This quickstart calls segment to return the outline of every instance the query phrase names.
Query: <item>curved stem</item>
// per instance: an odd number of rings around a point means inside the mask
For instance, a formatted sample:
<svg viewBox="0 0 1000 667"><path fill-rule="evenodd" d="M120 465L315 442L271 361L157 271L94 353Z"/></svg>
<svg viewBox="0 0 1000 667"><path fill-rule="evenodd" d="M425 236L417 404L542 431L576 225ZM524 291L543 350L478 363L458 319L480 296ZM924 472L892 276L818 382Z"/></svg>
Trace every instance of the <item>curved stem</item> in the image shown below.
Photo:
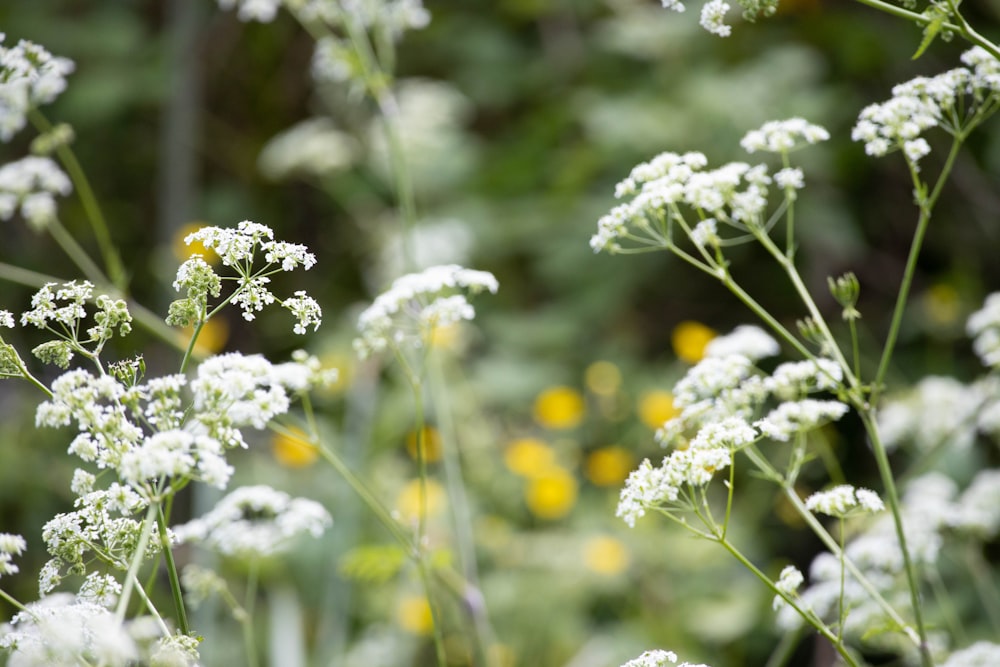
<svg viewBox="0 0 1000 667"><path fill-rule="evenodd" d="M126 576L122 594L120 595L115 614L116 620L119 624L123 623L126 611L139 568L144 559L147 546L151 536L153 523L156 519L158 505L151 502L148 508L133 558Z"/></svg>
<svg viewBox="0 0 1000 667"><path fill-rule="evenodd" d="M959 15L959 24L949 23L943 23L942 28L955 31L962 35L966 40L985 49L995 57L1000 59L1000 49L995 44L978 33ZM926 16L880 0L856 0L858 2L888 14L908 20L922 26L929 23L933 20Z"/></svg>
<svg viewBox="0 0 1000 667"><path fill-rule="evenodd" d="M167 530L166 517L161 506L157 504L157 522L161 544L161 548L163 553L172 595L177 613L177 619L180 633L186 635L190 633L178 572L172 553L172 547Z"/></svg>

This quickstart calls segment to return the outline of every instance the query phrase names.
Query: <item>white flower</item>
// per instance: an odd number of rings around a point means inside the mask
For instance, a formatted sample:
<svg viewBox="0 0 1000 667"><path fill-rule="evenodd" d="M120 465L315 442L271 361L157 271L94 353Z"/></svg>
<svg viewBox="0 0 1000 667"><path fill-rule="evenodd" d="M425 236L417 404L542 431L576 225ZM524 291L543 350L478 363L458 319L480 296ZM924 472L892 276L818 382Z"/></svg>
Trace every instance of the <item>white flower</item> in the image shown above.
<svg viewBox="0 0 1000 667"><path fill-rule="evenodd" d="M283 0L217 0L220 8L224 10L228 10L238 6L237 15L240 20L245 22L256 21L263 23L268 23L274 20L278 10L281 6Z"/></svg>
<svg viewBox="0 0 1000 667"><path fill-rule="evenodd" d="M663 8L674 11L680 13L685 11L685 7L683 3L679 0L661 0Z"/></svg>
<svg viewBox="0 0 1000 667"><path fill-rule="evenodd" d="M728 37L731 33L731 26L724 23L725 15L730 10L730 5L722 0L709 0L702 8L700 19L700 24L702 28L711 33L721 37Z"/></svg>
<svg viewBox="0 0 1000 667"><path fill-rule="evenodd" d="M13 556L22 554L27 548L26 542L22 536L6 533L0 533L0 576L16 574L19 570L18 566L14 565L11 561Z"/></svg>
<svg viewBox="0 0 1000 667"><path fill-rule="evenodd" d="M992 540L1000 531L1000 470L988 469L978 472L970 485L960 497L947 521L952 527L970 533L983 540Z"/></svg>
<svg viewBox="0 0 1000 667"><path fill-rule="evenodd" d="M221 499L214 508L203 516L174 529L179 542L199 542L224 555L243 557L259 557L283 552L290 548L294 539L301 535L320 536L333 521L320 503L302 498L293 498L287 494L267 486L260 485L239 488Z"/></svg>
<svg viewBox="0 0 1000 667"><path fill-rule="evenodd" d="M700 221L692 231L691 236L691 241L700 247L713 246L717 244L719 240L717 224L715 218L709 218Z"/></svg>
<svg viewBox="0 0 1000 667"><path fill-rule="evenodd" d="M967 321L966 329L969 336L974 338L973 347L983 364L991 368L1000 367L1000 292L994 292L987 296L981 309L970 315Z"/></svg>
<svg viewBox="0 0 1000 667"><path fill-rule="evenodd" d="M753 361L776 355L780 352L780 347L776 340L759 327L752 325L740 325L728 334L714 338L707 345L704 352L705 356L714 357L724 357L735 354L741 355Z"/></svg>
<svg viewBox="0 0 1000 667"><path fill-rule="evenodd" d="M494 294L498 288L496 278L489 272L472 270L455 265L443 265L428 268L421 272L404 275L393 282L390 289L378 296L370 306L361 313L358 320L359 337L353 343L362 358L380 351L391 345L409 342L421 345L435 326L473 319L475 312L464 295L442 293L463 289L473 294L486 290Z"/></svg>
<svg viewBox="0 0 1000 667"><path fill-rule="evenodd" d="M839 485L828 490L812 494L806 501L805 506L810 510L837 517L844 517L856 510L872 513L884 510L884 505L880 498L873 491L848 485Z"/></svg>
<svg viewBox="0 0 1000 667"><path fill-rule="evenodd" d="M26 116L32 108L53 102L66 88L65 77L74 71L74 63L66 58L52 56L46 49L29 41L21 40L16 46L8 48L0 45L0 140L5 142L26 125ZM0 43L4 36L0 32Z"/></svg>
<svg viewBox="0 0 1000 667"><path fill-rule="evenodd" d="M636 519L645 515L645 508L676 500L678 496L678 486L668 483L663 467L653 468L648 459L644 459L638 468L630 474L621 493L615 516L621 517L630 527L634 527Z"/></svg>
<svg viewBox="0 0 1000 667"><path fill-rule="evenodd" d="M51 158L31 156L3 165L0 169L0 219L9 220L20 206L21 215L35 228L40 230L56 218L55 195L67 196L72 190L72 183Z"/></svg>
<svg viewBox="0 0 1000 667"><path fill-rule="evenodd" d="M834 390L840 385L843 378L843 371L840 365L830 359L819 358L815 360L808 360L797 362L787 362L779 365L765 382L768 389L777 397L783 399L795 399L813 391Z"/></svg>
<svg viewBox="0 0 1000 667"><path fill-rule="evenodd" d="M802 189L804 186L804 175L800 168L784 168L775 173L774 178L775 183L780 187L784 189Z"/></svg>
<svg viewBox="0 0 1000 667"><path fill-rule="evenodd" d="M828 422L840 419L850 409L847 405L838 401L823 401L812 399L782 403L765 417L757 421L753 425L760 430L762 434L774 440L785 442L798 433L816 428Z"/></svg>
<svg viewBox="0 0 1000 667"><path fill-rule="evenodd" d="M798 589L804 581L804 577L801 571L794 566L790 565L784 567L779 576L779 580L775 584L775 588L789 596L795 596ZM773 610L778 610L786 605L785 599L780 595L775 595L772 604Z"/></svg>
<svg viewBox="0 0 1000 667"><path fill-rule="evenodd" d="M667 667L667 665L674 665L677 661L677 656L673 651L655 650L651 651L647 651L638 657L627 662L621 667Z"/></svg>
<svg viewBox="0 0 1000 667"><path fill-rule="evenodd" d="M308 326L312 325L315 332L322 323L322 311L318 303L311 297L307 296L306 291L296 291L294 297L283 301L282 306L291 312L298 320L293 330L297 334L304 335Z"/></svg>
<svg viewBox="0 0 1000 667"><path fill-rule="evenodd" d="M720 422L710 423L702 427L690 443L690 448L714 448L719 447L729 449L738 449L754 442L759 435L742 417L735 416L727 418Z"/></svg>
<svg viewBox="0 0 1000 667"><path fill-rule="evenodd" d="M829 133L821 126L807 122L805 119L797 117L781 121L769 121L760 128L747 133L740 142L742 147L749 153L760 151L779 153L786 153L808 144L813 144L829 139Z"/></svg>
<svg viewBox="0 0 1000 667"><path fill-rule="evenodd" d="M750 375L753 363L744 355L734 354L723 357L708 356L690 369L684 377L673 387L674 405L681 408L693 405L705 399L715 398L725 390L734 388Z"/></svg>

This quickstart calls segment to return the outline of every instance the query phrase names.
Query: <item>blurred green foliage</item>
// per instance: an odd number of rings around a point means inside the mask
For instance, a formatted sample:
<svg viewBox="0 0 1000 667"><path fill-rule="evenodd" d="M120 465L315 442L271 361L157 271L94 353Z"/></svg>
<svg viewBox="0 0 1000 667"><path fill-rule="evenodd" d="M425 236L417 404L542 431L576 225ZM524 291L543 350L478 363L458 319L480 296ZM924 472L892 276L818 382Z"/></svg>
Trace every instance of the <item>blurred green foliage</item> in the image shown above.
<svg viewBox="0 0 1000 667"><path fill-rule="evenodd" d="M654 0L445 0L428 3L433 22L403 40L398 60L400 96L414 99L411 136L427 140L410 148L420 216L418 250L432 262L457 260L497 274L501 293L476 301L480 316L441 371L452 391L439 402L455 414L485 596L506 665L612 665L659 644L716 665L762 665L774 644L769 595L721 554L652 520L631 531L613 516L619 484L595 484L586 474L589 455L618 444L636 461L659 452L637 414L640 399L652 390L667 391L686 368L671 348L671 332L686 319L725 331L751 316L717 285L662 254L624 258L593 254L587 244L598 217L611 207L613 186L635 164L664 150L705 152L713 162L743 158L738 138L766 120L800 115L829 128L835 140L802 154L808 186L801 201L801 262L815 294L825 295L826 276L853 269L861 279L861 322L871 355L884 334L916 215L902 160L871 160L847 137L861 106L886 98L893 83L953 66L961 45L938 43L916 62L917 29L842 1L786 0L775 19L737 27L725 41L703 33L692 16L664 12ZM311 39L286 15L268 25L244 24L205 1L17 0L0 5L0 26L9 41L28 38L77 63L68 91L45 114L75 127L77 152L99 197L131 274L131 292L138 301L163 312L176 264L173 243L183 223L230 225L247 217L274 227L279 237L309 245L320 259L307 288L326 310L324 328L306 344L343 368L344 386L320 400L335 444L390 505L415 471L404 443L414 424L406 388L351 360L350 343L357 308L402 272L392 185L380 156L371 106L349 88L310 83ZM330 469L281 466L265 442L239 459L239 476L285 486L326 502L337 522L332 535L264 573L273 584L293 584L314 629L317 660L349 655L342 664L384 664L364 653L373 645L389 646L413 665L430 664L430 645L398 622L399 600L414 588L414 575L386 549L382 533ZM1000 280L1000 265L993 261L1000 193L990 173L1000 167L1000 134L982 133L959 164L930 233L892 385L938 371L968 377L975 369L963 333L964 318ZM23 385L0 386L0 527L27 535L32 551L13 590L30 598L40 555L39 527L70 501L64 434L32 430L33 397ZM788 561L804 567L818 547L761 486L760 503L746 503L736 539L774 575ZM303 120L323 116L351 141L344 167L262 175L261 154L275 136ZM539 438L578 484L566 514L542 519L525 500L531 480L513 473L503 456L515 438ZM790 327L803 313L791 292L756 248L735 253L734 274ZM6 223L0 261L74 279L52 242L15 222ZM227 348L282 355L301 344L283 323L264 318L253 328L230 318ZM535 396L556 384L570 387L586 400L582 422L570 429L547 428L532 416ZM166 150L173 140L193 167L188 194L172 219L164 214ZM860 485L873 474L859 430L828 433L835 454ZM168 138L169 106L185 70L194 80L192 131ZM587 386L584 371L599 359L613 362L624 378L612 401ZM60 208L64 223L97 255L77 202L71 197ZM0 287L4 307L20 313L32 290L6 283ZM190 47L171 57L171 45L186 38L170 16L191 11ZM462 609L447 609L456 656L463 652ZM173 351L158 347L146 354L152 368L172 368ZM24 154L30 131L0 149L4 161ZM219 664L228 648L205 645L206 664ZM1000 7L987 2L982 18L996 20ZM121 353L154 341L139 334ZM446 532L446 511L431 529Z"/></svg>

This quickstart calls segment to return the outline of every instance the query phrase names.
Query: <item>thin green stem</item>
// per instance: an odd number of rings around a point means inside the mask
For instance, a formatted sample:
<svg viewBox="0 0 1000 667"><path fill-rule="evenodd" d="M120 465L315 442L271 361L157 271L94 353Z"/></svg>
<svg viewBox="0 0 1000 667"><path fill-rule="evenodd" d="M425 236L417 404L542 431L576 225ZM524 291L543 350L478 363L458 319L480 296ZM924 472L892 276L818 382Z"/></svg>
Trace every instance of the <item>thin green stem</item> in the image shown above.
<svg viewBox="0 0 1000 667"><path fill-rule="evenodd" d="M177 567L172 554L172 547L168 533L166 517L162 510L162 506L158 505L157 522L161 544L161 549L163 553L172 595L177 613L177 620L180 632L186 635L190 633Z"/></svg>
<svg viewBox="0 0 1000 667"><path fill-rule="evenodd" d="M917 262L931 217L932 210L953 167L962 143L961 138L955 137L937 182L929 195L921 202L919 219L915 230L893 312L892 319L877 371L872 384L871 405L877 405L877 399L882 389L882 385L889 366L901 326L904 312L907 304L909 292L916 270Z"/></svg>
<svg viewBox="0 0 1000 667"><path fill-rule="evenodd" d="M257 667L259 663L258 653L254 636L253 617L257 594L259 575L259 563L254 559L249 565L247 588L243 608L245 613L240 615L245 654L249 667Z"/></svg>
<svg viewBox="0 0 1000 667"><path fill-rule="evenodd" d="M151 502L143 522L142 528L133 558L126 576L122 593L119 598L115 614L117 624L123 623L138 571L145 557L146 551L152 532L152 527L157 515L158 507L156 503Z"/></svg>
<svg viewBox="0 0 1000 667"><path fill-rule="evenodd" d="M27 611L29 609L2 589L0 589L0 598L6 601L20 611Z"/></svg>
<svg viewBox="0 0 1000 667"><path fill-rule="evenodd" d="M56 149L56 153L73 183L102 254L111 283L120 290L124 291L127 286L127 278L122 261L111 239L108 225L88 179L73 150L66 144L60 144ZM33 124L43 133L52 130L52 125L40 111L33 109L29 116Z"/></svg>
<svg viewBox="0 0 1000 667"><path fill-rule="evenodd" d="M47 224L46 229L57 243L83 273L86 278L96 285L103 285L111 282L103 273L86 252L58 220L54 219Z"/></svg>
<svg viewBox="0 0 1000 667"><path fill-rule="evenodd" d="M154 617L164 637L169 637L172 633L141 584L135 576L133 580L134 589L141 599L146 608Z"/></svg>

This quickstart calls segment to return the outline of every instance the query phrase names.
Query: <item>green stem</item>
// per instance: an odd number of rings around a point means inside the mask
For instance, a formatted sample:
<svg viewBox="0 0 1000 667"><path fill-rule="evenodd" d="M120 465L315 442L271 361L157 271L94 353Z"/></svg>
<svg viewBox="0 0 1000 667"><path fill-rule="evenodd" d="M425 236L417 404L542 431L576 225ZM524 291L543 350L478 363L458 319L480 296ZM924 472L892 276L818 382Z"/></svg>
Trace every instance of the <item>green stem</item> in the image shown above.
<svg viewBox="0 0 1000 667"><path fill-rule="evenodd" d="M110 282L86 252L58 220L54 218L46 227L54 239L81 271L87 279L96 285L102 285Z"/></svg>
<svg viewBox="0 0 1000 667"><path fill-rule="evenodd" d="M157 514L158 504L151 502L148 508L133 558L126 576L122 594L120 595L115 614L117 624L123 623L138 571L145 557L145 552L151 536L153 523Z"/></svg>
<svg viewBox="0 0 1000 667"><path fill-rule="evenodd" d="M5 590L0 589L0 598L6 601L20 611L28 612L28 608L4 591Z"/></svg>
<svg viewBox="0 0 1000 667"><path fill-rule="evenodd" d="M910 290L916 270L917 262L931 217L932 210L955 163L962 141L960 137L955 137L935 187L928 197L920 202L920 214L911 244L910 249L896 301L889 330L876 374L872 384L871 405L875 406L893 354Z"/></svg>
<svg viewBox="0 0 1000 667"><path fill-rule="evenodd" d="M133 577L133 583L135 590L141 599L146 608L154 617L164 637L169 637L172 633L141 584L136 577Z"/></svg>
<svg viewBox="0 0 1000 667"><path fill-rule="evenodd" d="M108 225L84 171L71 148L66 144L61 144L56 148L56 153L65 168L73 183L99 246L112 283L123 292L127 286L127 278L122 261L111 239ZM42 132L49 132L53 126L39 110L33 109L30 113L31 122Z"/></svg>
<svg viewBox="0 0 1000 667"><path fill-rule="evenodd" d="M943 29L958 32L968 41L985 49L995 57L1000 59L1000 49L992 42L981 35L970 26L956 11L960 24L948 23L941 24ZM911 21L922 26L930 23L933 19L918 13L910 11L881 0L856 0L858 2L888 14Z"/></svg>
<svg viewBox="0 0 1000 667"><path fill-rule="evenodd" d="M158 510L157 521L161 543L161 548L166 566L172 595L177 613L177 617L180 633L186 635L190 633L178 572L172 553L172 547L167 530L166 519L161 506L157 505Z"/></svg>
<svg viewBox="0 0 1000 667"><path fill-rule="evenodd" d="M258 652L254 638L253 617L256 600L258 585L259 565L256 559L249 564L247 587L243 609L245 613L240 615L246 660L249 667L257 667L259 663Z"/></svg>
<svg viewBox="0 0 1000 667"><path fill-rule="evenodd" d="M802 610L790 596L777 588L773 581L761 571L743 554L731 543L725 539L720 537L715 540L721 545L746 568L750 571L774 593L782 597L785 601L799 612L800 616L816 629L818 633L828 640L847 665L854 667L860 667L860 663L851 653L840 637L836 635L819 619L815 615Z"/></svg>

